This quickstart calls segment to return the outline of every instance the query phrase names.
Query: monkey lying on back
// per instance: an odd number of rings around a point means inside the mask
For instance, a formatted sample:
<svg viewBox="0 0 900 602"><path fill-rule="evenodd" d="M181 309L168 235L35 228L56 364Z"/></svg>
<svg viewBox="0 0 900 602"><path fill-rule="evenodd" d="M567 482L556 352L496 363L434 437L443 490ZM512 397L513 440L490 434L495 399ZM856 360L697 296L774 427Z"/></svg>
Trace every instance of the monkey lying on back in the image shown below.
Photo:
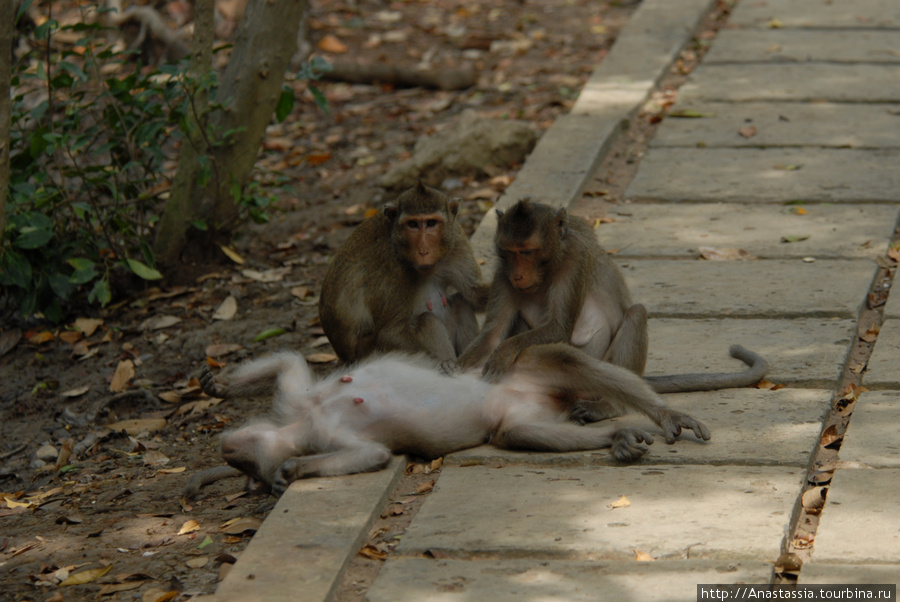
<svg viewBox="0 0 900 602"><path fill-rule="evenodd" d="M375 357L317 383L301 354L287 353L276 354L241 365L229 376L226 386L217 385L208 370L201 379L205 391L217 397L246 396L268 388L273 378L277 379L273 418L224 434L220 448L227 464L249 476L250 482L279 495L296 479L372 471L385 467L393 453L405 453L429 459L489 442L506 449L559 452L590 450L608 447L618 461L632 461L643 455L654 438L641 429L583 427L565 420L576 405L593 403L589 399L601 398L621 410L634 409L654 420L670 444L686 428L705 441L711 437L707 428L694 418L668 408L641 378L625 369L594 359L568 344L533 346L521 353L509 372L494 385L469 372L452 377L440 373L432 359L397 354ZM192 498L204 484L235 474L234 470L219 468L195 473L184 490Z"/></svg>

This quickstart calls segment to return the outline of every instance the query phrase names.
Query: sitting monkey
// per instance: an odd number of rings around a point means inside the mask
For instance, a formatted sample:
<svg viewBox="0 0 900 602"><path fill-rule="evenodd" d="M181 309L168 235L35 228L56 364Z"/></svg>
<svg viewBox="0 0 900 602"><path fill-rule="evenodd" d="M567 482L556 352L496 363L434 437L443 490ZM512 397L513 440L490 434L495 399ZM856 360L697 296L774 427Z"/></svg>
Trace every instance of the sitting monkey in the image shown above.
<svg viewBox="0 0 900 602"><path fill-rule="evenodd" d="M217 384L209 370L200 378L206 392L217 397L252 395L271 386L273 378L277 381L273 417L225 434L221 444L222 456L232 468L219 467L195 474L187 484L186 495L192 498L204 484L243 472L252 483L279 496L296 479L373 471L385 467L393 453L405 453L429 459L489 442L506 449L559 452L610 448L614 459L631 462L644 454L654 438L642 429L584 427L565 421L572 411L598 397L622 410L630 408L645 414L661 428L669 444L687 428L704 441L710 438L709 430L695 418L667 408L651 387L633 372L596 359L565 343L527 347L497 383L490 383L469 372L453 377L438 372L433 359L396 353L375 357L317 382L301 354L280 353L243 364L228 377L225 386Z"/></svg>

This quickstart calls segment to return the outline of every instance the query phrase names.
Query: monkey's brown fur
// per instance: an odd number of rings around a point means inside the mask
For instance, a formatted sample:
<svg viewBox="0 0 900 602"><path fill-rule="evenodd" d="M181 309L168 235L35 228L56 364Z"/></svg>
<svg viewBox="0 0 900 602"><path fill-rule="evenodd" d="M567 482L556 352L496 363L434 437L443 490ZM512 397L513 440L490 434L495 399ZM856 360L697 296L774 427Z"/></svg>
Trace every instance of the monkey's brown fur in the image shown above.
<svg viewBox="0 0 900 602"><path fill-rule="evenodd" d="M487 289L464 232L456 219L459 201L420 183L385 206L383 211L361 223L332 260L323 282L318 311L322 327L339 357L346 362L358 361L375 352L402 351L410 353L423 352L440 361L453 361L478 332L475 312L486 305Z"/></svg>
<svg viewBox="0 0 900 602"><path fill-rule="evenodd" d="M594 357L643 375L648 351L647 312L643 305L634 304L621 272L598 243L594 231L584 219L568 215L566 210L523 199L505 212L499 210L495 245L499 264L490 289L485 326L459 359L461 369L482 365L485 377L495 379L505 372L528 346L567 342ZM748 385L760 381L768 367L761 356L735 345L731 354L752 366L748 371L722 374L690 374L654 377L647 379L658 392L695 391Z"/></svg>

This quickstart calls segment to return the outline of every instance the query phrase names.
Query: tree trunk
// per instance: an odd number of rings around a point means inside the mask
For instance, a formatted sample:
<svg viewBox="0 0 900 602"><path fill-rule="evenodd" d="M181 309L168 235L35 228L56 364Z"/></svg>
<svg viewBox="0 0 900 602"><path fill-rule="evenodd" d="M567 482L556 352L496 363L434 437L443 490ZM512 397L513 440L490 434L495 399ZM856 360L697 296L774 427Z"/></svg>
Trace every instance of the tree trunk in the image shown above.
<svg viewBox="0 0 900 602"><path fill-rule="evenodd" d="M176 266L187 242L191 220L203 220L209 228L203 238L210 243L217 233L228 233L236 225L239 209L232 193L232 187L244 188L257 158L260 144L281 94L284 74L297 47L297 32L308 3L304 0L263 0L249 3L237 31L234 47L216 94L218 101L227 108L210 114L208 131L213 141L224 132L238 131L229 137L228 144L193 150L208 153L212 160L212 176L206 186L200 187L197 181L199 166L198 157L180 159L178 172L157 233L155 248L159 262L170 270ZM184 154L189 145L181 147Z"/></svg>
<svg viewBox="0 0 900 602"><path fill-rule="evenodd" d="M11 51L17 3L10 0L0 0L0 244L5 236L7 193L9 182L10 137L11 111L10 82L11 78Z"/></svg>

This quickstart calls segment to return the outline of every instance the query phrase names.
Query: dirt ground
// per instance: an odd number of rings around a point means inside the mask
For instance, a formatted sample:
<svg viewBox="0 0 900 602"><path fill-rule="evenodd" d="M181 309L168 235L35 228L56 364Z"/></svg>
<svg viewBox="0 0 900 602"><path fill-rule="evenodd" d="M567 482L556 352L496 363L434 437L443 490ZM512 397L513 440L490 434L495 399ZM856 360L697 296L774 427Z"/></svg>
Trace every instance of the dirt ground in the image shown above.
<svg viewBox="0 0 900 602"><path fill-rule="evenodd" d="M71 315L63 328L6 316L0 335L2 386L0 393L0 589L8 600L171 600L212 592L275 500L244 494L237 478L206 487L198 500L184 500L180 492L191 472L219 464L216 446L220 433L267 409L267 400L218 401L201 394L194 378L205 361L215 366L285 348L302 351L323 372L337 365L317 323L316 300L328 259L370 209L397 193L378 188L378 177L409 154L418 137L451 126L465 108L483 115L524 119L541 132L572 105L582 84L604 56L637 4L582 0L465 2L450 0L427 3L314 1L309 34L314 48L331 35L347 48L346 56L378 56L395 63L474 64L480 74L478 86L457 92L318 81L331 110L324 116L307 96L285 123L271 127L259 165L288 177L293 191L283 191L272 222L244 227L233 245L243 265L223 256L219 263L186 268L202 274L192 286L146 290L103 310L82 310ZM586 194L586 212L599 218L604 203L617 202L644 149L661 110L672 101L671 94L660 93L623 139ZM502 170L447 182L448 192L466 199L460 214L469 233L516 174L517 165ZM374 540L354 565L338 599L359 598L386 550ZM428 485L431 467L417 464L404 490ZM378 534L401 528L415 509L388 518ZM690 49L673 73L676 83L696 57Z"/></svg>

